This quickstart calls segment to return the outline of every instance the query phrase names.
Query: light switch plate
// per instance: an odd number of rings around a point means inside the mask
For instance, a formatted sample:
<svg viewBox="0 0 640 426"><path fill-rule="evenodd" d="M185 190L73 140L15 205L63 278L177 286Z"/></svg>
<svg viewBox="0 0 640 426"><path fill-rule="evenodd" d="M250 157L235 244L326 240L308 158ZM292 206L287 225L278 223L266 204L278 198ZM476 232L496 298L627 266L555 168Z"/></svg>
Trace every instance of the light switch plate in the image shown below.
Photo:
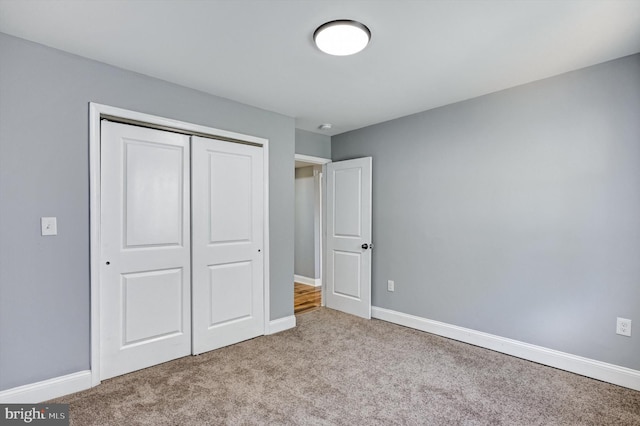
<svg viewBox="0 0 640 426"><path fill-rule="evenodd" d="M46 236L57 235L57 217L41 217L41 235Z"/></svg>

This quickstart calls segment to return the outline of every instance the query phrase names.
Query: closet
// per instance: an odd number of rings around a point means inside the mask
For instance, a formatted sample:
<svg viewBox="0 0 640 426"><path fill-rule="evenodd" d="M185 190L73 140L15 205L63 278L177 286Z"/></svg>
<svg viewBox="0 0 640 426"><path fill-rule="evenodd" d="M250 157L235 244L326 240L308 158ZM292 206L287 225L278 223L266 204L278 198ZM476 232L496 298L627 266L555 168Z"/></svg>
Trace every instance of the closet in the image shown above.
<svg viewBox="0 0 640 426"><path fill-rule="evenodd" d="M103 120L100 131L100 380L106 379L191 354L197 354L264 334L264 236L264 195L263 148L259 146Z"/></svg>

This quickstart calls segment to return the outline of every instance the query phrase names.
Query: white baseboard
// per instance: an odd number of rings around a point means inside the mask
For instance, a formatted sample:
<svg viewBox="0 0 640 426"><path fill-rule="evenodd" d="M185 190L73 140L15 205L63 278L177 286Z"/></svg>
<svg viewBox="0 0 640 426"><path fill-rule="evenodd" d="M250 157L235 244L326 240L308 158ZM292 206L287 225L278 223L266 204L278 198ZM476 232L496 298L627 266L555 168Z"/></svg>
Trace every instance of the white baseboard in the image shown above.
<svg viewBox="0 0 640 426"><path fill-rule="evenodd" d="M38 403L91 388L91 371L87 370L34 383L17 387L0 392L0 403Z"/></svg>
<svg viewBox="0 0 640 426"><path fill-rule="evenodd" d="M269 322L268 329L266 334L273 334L290 329L296 327L296 319L294 314L290 316L281 318L276 320L272 320Z"/></svg>
<svg viewBox="0 0 640 426"><path fill-rule="evenodd" d="M316 287L321 286L321 282L320 278L312 278L304 276L298 275L294 275L294 281L303 284L314 286Z"/></svg>
<svg viewBox="0 0 640 426"><path fill-rule="evenodd" d="M640 391L640 371L582 357L478 331L448 324L378 307L372 307L372 317L449 338L553 367L621 386Z"/></svg>

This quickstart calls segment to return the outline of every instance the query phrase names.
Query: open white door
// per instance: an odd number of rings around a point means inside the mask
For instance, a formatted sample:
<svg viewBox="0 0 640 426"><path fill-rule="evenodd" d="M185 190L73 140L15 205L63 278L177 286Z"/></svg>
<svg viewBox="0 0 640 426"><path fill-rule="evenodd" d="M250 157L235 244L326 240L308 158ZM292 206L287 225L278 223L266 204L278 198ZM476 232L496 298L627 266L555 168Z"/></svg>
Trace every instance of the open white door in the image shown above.
<svg viewBox="0 0 640 426"><path fill-rule="evenodd" d="M197 354L229 345L264 334L263 215L264 192L263 183L263 149L259 147L193 136L192 141L192 217L193 331L193 353Z"/></svg>
<svg viewBox="0 0 640 426"><path fill-rule="evenodd" d="M325 301L327 307L365 318L371 319L371 219L372 157L351 160L329 163L327 167L327 232L326 243L327 247Z"/></svg>
<svg viewBox="0 0 640 426"><path fill-rule="evenodd" d="M189 149L189 137L174 133L103 121L101 127L101 206L100 231L101 235L100 300L100 378L105 379L191 354L190 272Z"/></svg>

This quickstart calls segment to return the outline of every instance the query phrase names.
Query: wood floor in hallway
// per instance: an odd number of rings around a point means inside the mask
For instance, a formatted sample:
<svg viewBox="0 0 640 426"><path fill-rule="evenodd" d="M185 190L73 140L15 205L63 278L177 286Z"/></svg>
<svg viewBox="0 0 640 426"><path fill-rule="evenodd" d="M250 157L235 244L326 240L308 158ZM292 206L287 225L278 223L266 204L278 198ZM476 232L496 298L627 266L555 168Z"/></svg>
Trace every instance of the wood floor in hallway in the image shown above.
<svg viewBox="0 0 640 426"><path fill-rule="evenodd" d="M321 306L321 287L316 287L298 283L294 283L294 314L298 314L314 310Z"/></svg>

